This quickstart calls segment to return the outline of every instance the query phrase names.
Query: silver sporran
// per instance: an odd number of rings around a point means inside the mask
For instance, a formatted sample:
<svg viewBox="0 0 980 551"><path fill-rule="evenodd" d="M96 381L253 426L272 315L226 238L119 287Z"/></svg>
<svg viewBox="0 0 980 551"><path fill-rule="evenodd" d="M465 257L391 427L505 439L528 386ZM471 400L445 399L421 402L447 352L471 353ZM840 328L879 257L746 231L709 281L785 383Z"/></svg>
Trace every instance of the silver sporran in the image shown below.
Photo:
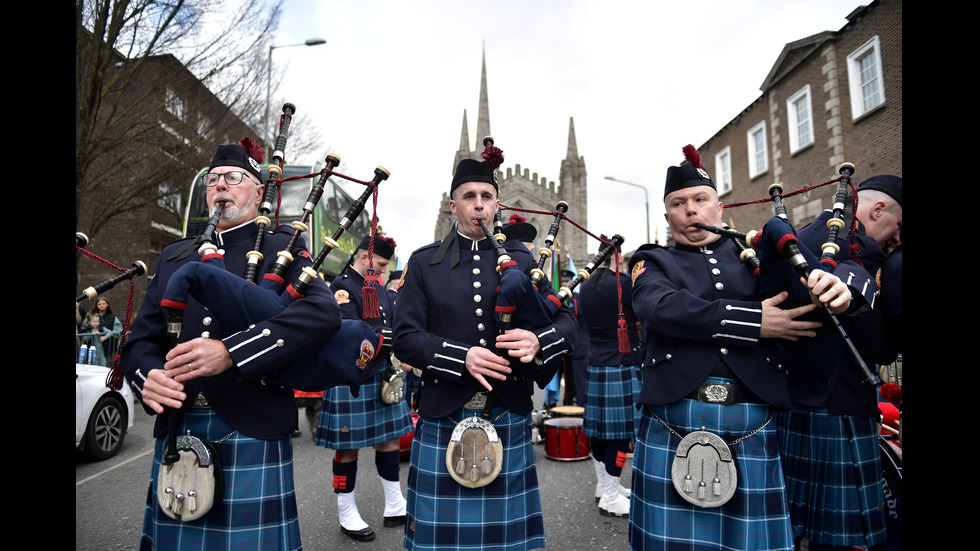
<svg viewBox="0 0 980 551"><path fill-rule="evenodd" d="M688 502L701 508L710 508L722 506L730 500L734 493L737 485L737 473L731 450L727 444L718 435L702 430L693 432L682 438L675 453L671 473L674 486L679 495Z"/></svg>
<svg viewBox="0 0 980 551"><path fill-rule="evenodd" d="M490 484L497 476L501 470L503 457L503 447L492 423L478 416L473 416L461 420L452 432L446 455L446 465L451 477L461 485L470 488L477 488Z"/></svg>

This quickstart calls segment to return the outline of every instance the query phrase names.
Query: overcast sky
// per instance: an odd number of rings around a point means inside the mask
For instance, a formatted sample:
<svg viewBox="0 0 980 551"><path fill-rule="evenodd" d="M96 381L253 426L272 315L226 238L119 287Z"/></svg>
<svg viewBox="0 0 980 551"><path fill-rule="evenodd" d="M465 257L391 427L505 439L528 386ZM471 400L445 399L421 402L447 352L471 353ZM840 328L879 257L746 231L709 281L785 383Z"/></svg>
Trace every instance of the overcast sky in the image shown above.
<svg viewBox="0 0 980 551"><path fill-rule="evenodd" d="M366 181L380 164L392 173L381 189L378 210L386 232L396 239L402 263L414 249L433 241L435 219L442 193L448 190L465 108L472 147L475 141L482 56L485 48L491 130L505 156L504 169L517 163L549 180L557 180L566 149L569 118L574 118L579 154L585 157L589 187L589 231L626 236L625 251L647 242L643 190L603 179L606 175L644 186L649 192L652 234L664 226L662 199L665 168L682 160L681 146L703 143L760 95L759 87L785 44L826 30L839 31L851 11L868 0L693 0L677 2L626 0L399 0L287 0L275 45L296 44L315 37L327 39L327 45L275 49L273 56L287 70L278 95L271 102L276 113L284 100L295 103L304 123L316 126L323 142L320 154L291 162L315 162L329 150L341 156L345 173Z"/></svg>

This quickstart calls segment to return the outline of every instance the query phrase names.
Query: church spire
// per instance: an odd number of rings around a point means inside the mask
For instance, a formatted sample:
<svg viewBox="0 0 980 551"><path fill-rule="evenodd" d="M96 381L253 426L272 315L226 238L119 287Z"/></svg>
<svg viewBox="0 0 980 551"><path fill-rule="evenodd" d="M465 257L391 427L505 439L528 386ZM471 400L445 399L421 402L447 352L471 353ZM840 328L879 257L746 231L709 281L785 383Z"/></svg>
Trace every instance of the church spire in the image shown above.
<svg viewBox="0 0 980 551"><path fill-rule="evenodd" d="M490 128L488 98L485 53L485 46L483 53L480 98L478 115L476 139L476 148L478 151L481 147L483 138L492 134Z"/></svg>
<svg viewBox="0 0 980 551"><path fill-rule="evenodd" d="M570 117L566 158L566 160L577 161L579 157L577 149L577 145L574 128L574 122L573 117Z"/></svg>
<svg viewBox="0 0 980 551"><path fill-rule="evenodd" d="M468 141L468 136L467 113L465 109L464 110L462 125L462 128L460 141L459 152L466 153L470 152Z"/></svg>

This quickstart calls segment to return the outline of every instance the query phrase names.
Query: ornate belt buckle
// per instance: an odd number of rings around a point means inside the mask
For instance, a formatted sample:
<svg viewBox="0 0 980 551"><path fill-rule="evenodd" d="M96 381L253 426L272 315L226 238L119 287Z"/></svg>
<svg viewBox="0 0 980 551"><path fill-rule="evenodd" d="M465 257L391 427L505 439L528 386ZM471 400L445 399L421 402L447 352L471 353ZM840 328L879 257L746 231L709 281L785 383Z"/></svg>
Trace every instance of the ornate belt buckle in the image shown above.
<svg viewBox="0 0 980 551"><path fill-rule="evenodd" d="M503 448L493 424L478 416L464 418L453 430L446 454L446 465L451 477L464 487L477 488L490 484L499 474L502 464Z"/></svg>
<svg viewBox="0 0 980 551"><path fill-rule="evenodd" d="M463 405L463 409L476 409L483 410L486 406L488 396L486 392L477 392L467 403Z"/></svg>
<svg viewBox="0 0 980 551"><path fill-rule="evenodd" d="M686 501L701 508L710 508L722 506L729 501L734 494L737 484L737 473L730 448L718 435L705 431L702 426L702 431L695 431L682 438L675 453L671 471L672 480L677 493Z"/></svg>
<svg viewBox="0 0 980 551"><path fill-rule="evenodd" d="M704 383L700 389L700 393L701 401L708 403L728 405L734 397L731 391L731 385L726 383Z"/></svg>

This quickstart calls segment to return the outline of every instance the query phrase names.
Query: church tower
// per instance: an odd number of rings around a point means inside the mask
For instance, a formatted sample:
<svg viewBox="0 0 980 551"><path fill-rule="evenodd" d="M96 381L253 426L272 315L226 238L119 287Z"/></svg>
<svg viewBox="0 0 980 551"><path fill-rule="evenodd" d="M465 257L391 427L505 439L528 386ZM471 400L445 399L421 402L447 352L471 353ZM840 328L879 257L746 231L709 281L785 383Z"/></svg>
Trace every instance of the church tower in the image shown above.
<svg viewBox="0 0 980 551"><path fill-rule="evenodd" d="M584 157L579 156L574 129L574 121L570 117L566 158L561 162L559 182L550 181L516 163L513 167L502 166L498 169L500 193L499 202L504 206L554 212L560 200L569 204L567 215L584 227L588 227L587 192L587 183ZM485 136L492 135L490 128L486 62L484 52L482 65L480 95L475 143L471 149L468 128L467 113L464 108L460 145L455 154L451 171L464 158L481 159L480 154L484 149L482 141ZM579 268L592 259L587 248L598 249L598 243L567 222L562 224L557 241L561 248L561 264L566 267L569 254ZM444 192L434 233L434 240L441 240L452 228L453 216L449 208L449 192ZM518 213L525 216L538 230L535 247L543 246L546 235L554 219L554 215L526 213ZM517 152L507 151L505 141L502 136L497 145L504 149L506 159ZM505 210L501 213L505 223L515 211Z"/></svg>

